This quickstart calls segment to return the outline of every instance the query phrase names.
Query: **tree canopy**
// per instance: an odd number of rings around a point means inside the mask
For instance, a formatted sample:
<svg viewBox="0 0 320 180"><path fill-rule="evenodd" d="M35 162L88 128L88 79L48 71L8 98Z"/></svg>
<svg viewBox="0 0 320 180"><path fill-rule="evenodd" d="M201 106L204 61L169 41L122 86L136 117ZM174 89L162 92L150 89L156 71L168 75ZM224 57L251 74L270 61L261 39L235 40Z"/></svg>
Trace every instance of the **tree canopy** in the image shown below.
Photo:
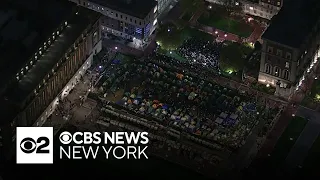
<svg viewBox="0 0 320 180"><path fill-rule="evenodd" d="M165 24L167 25L162 25L159 29L156 37L156 41L160 44L161 48L167 50L174 50L180 46L183 42L183 38L181 36L181 32L182 30L177 28L175 25L171 24Z"/></svg>
<svg viewBox="0 0 320 180"><path fill-rule="evenodd" d="M221 70L226 71L231 71L235 72L239 71L243 69L245 65L245 59L244 54L240 46L242 45L235 43L231 43L233 44L228 45L221 49L220 60L219 62Z"/></svg>

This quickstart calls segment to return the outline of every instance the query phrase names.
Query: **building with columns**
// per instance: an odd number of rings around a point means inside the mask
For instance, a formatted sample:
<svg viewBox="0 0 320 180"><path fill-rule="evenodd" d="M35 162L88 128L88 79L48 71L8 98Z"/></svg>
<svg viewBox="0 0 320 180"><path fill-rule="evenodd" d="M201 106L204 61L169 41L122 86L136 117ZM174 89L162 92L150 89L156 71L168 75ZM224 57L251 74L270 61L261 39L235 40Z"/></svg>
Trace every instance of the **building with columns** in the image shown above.
<svg viewBox="0 0 320 180"><path fill-rule="evenodd" d="M13 2L9 1L3 4L10 6L11 10L0 9L1 18L0 21L0 48L0 55L1 59L5 60L4 65L0 67L2 77L0 107L1 105L0 132L0 158L4 159L11 152L11 147L12 143L15 139L15 128L18 126L41 126L52 113L61 99L67 94L80 79L92 62L93 56L102 49L101 36L100 14L90 10L76 6L72 3L61 0L47 0L44 2L40 0L35 0L31 2L17 1Z"/></svg>
<svg viewBox="0 0 320 180"><path fill-rule="evenodd" d="M158 10L157 1L153 0L68 0L75 3L80 6L87 8L100 13L103 15L101 24L102 26L102 30L104 34L117 36L127 40L133 44L138 49L142 48L146 48L150 42L151 36L154 32L158 24L157 19L158 14Z"/></svg>
<svg viewBox="0 0 320 180"><path fill-rule="evenodd" d="M272 20L270 25L263 35L262 37L263 41L259 77L259 82L276 87L277 87L278 93L288 96L295 90L298 90L301 85L302 85L306 75L312 71L318 61L320 44L320 13L318 10L320 7L320 1L316 0L295 0L287 3Z"/></svg>

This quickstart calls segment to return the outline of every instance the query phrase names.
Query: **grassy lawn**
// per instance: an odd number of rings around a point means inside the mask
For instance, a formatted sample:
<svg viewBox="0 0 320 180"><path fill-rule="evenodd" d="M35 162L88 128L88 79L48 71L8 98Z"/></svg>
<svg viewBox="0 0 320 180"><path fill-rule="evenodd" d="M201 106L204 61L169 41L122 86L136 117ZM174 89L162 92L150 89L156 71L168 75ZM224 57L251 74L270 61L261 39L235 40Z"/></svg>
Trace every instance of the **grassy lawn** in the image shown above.
<svg viewBox="0 0 320 180"><path fill-rule="evenodd" d="M169 51L169 50L173 51L175 50L182 45L184 41L191 37L196 37L200 39L207 40L214 40L214 36L205 32L200 31L197 29L192 28L188 27L177 27L175 24L171 23L161 25L157 33L156 40L160 45L162 49Z"/></svg>
<svg viewBox="0 0 320 180"><path fill-rule="evenodd" d="M220 14L216 13L204 13L199 17L198 22L204 25L210 26L221 30L227 32L238 35L242 37L249 37L253 31L253 28L249 25L244 22L245 21L240 21L234 20L225 16L221 16Z"/></svg>
<svg viewBox="0 0 320 180"><path fill-rule="evenodd" d="M225 46L222 48L220 58L220 67L222 71L227 72L239 72L244 69L244 67L246 63L246 58L253 50L252 48L243 44L235 43L231 42L227 42Z"/></svg>
<svg viewBox="0 0 320 180"><path fill-rule="evenodd" d="M185 27L182 31L181 35L182 35L183 40L185 40L192 37L195 37L199 39L210 41L214 40L216 38L212 35L207 33L194 28L189 27Z"/></svg>
<svg viewBox="0 0 320 180"><path fill-rule="evenodd" d="M182 17L181 19L183 19L185 21L189 21L191 18L193 14L192 12L186 11Z"/></svg>
<svg viewBox="0 0 320 180"><path fill-rule="evenodd" d="M299 117L294 117L291 121L279 139L273 151L269 160L270 166L271 167L278 167L282 165L291 149L300 135L304 128L307 123L307 120L303 118Z"/></svg>
<svg viewBox="0 0 320 180"><path fill-rule="evenodd" d="M170 26L172 30L170 31L172 32L161 32L160 36L157 36L157 41L160 45L161 48L160 48L159 52L168 56L176 59L180 61L187 61L184 57L180 56L176 51L176 49L182 45L184 41L192 37L197 37L195 38L206 40L210 40L210 41L214 40L214 36L205 32L200 31L197 29L186 27L182 29L178 29L172 28L172 23ZM170 36L166 37L165 33L171 33L174 38L170 38ZM165 31L167 28L166 26Z"/></svg>

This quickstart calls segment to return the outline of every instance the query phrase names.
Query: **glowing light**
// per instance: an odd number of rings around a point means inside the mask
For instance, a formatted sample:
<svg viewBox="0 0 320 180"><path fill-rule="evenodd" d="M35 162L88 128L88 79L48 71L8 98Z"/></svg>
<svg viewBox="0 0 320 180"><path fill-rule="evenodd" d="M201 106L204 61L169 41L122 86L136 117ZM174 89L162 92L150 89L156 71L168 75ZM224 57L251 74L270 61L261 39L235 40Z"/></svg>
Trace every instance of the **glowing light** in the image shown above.
<svg viewBox="0 0 320 180"><path fill-rule="evenodd" d="M119 47L115 47L116 51L118 48Z"/></svg>
<svg viewBox="0 0 320 180"><path fill-rule="evenodd" d="M266 84L266 87L270 87L270 84Z"/></svg>
<svg viewBox="0 0 320 180"><path fill-rule="evenodd" d="M212 9L212 6L210 5L207 7L210 9Z"/></svg>
<svg viewBox="0 0 320 180"><path fill-rule="evenodd" d="M218 31L215 31L215 34L218 34Z"/></svg>

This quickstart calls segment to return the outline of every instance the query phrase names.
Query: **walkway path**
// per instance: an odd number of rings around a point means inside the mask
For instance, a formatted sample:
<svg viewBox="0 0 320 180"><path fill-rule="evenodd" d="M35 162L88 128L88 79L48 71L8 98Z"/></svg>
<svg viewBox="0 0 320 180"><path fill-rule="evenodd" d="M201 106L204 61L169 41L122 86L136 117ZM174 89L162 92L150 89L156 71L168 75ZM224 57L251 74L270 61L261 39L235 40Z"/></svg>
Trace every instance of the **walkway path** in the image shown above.
<svg viewBox="0 0 320 180"><path fill-rule="evenodd" d="M306 117L311 116L313 115L315 111L310 111L305 108L301 107L288 106L288 108L287 108L279 119L277 123L269 134L266 141L260 151L259 150L258 158L263 158L267 157L268 154L271 154L272 150L273 150L276 143L283 132L289 123L292 118L292 114L296 114L298 111L299 115L299 116ZM302 101L305 96L305 89L310 89L314 80L314 76L316 75L320 68L318 66L318 62L315 66L316 70L309 73L307 77L304 78L306 79L301 87L302 90L296 91L292 96L290 99L290 103L293 103L298 104Z"/></svg>

